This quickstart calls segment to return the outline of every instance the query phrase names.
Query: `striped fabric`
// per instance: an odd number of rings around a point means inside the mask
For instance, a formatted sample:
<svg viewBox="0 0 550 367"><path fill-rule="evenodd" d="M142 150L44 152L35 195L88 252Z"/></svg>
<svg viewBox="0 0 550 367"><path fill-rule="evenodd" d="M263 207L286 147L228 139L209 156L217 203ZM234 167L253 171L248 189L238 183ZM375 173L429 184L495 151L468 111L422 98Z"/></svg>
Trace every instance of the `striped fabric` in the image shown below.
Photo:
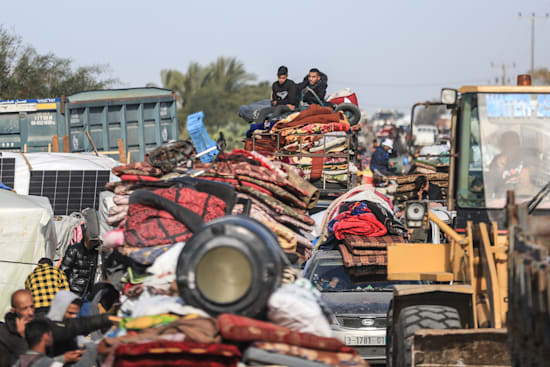
<svg viewBox="0 0 550 367"><path fill-rule="evenodd" d="M371 237L356 235L345 234L343 241L348 248L361 249L385 249L388 244L397 243L401 243L405 242L403 236L392 235L388 235L375 237Z"/></svg>
<svg viewBox="0 0 550 367"><path fill-rule="evenodd" d="M375 265L379 266L383 265L387 265L387 254L379 255L353 255L345 245L339 244L339 249L342 255L343 261L345 267L351 267L368 266Z"/></svg>

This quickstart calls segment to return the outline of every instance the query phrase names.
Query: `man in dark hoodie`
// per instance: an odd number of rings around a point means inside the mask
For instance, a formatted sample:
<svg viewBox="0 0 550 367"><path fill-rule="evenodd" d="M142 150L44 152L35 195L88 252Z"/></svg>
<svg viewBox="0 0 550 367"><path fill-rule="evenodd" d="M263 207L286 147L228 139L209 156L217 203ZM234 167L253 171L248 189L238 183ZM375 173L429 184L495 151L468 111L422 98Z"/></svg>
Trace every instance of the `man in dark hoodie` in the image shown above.
<svg viewBox="0 0 550 367"><path fill-rule="evenodd" d="M278 116L284 113L295 111L299 104L298 89L296 84L290 79L288 79L288 68L285 66L279 66L277 73L277 80L272 85L272 94L271 101L272 107L268 107L261 110L255 123L263 123L266 119L268 115Z"/></svg>
<svg viewBox="0 0 550 367"><path fill-rule="evenodd" d="M327 75L321 72L316 68L312 68L299 86L301 101L305 104L309 105L314 104L320 104L324 103L326 92L328 85L328 79Z"/></svg>

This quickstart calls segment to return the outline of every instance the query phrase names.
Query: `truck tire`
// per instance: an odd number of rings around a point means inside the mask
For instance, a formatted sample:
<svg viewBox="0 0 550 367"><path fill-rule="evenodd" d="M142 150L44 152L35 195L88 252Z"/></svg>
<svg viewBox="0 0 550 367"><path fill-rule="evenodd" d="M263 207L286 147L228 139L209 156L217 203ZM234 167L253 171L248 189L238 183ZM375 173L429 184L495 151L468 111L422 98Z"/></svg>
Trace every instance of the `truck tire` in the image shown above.
<svg viewBox="0 0 550 367"><path fill-rule="evenodd" d="M394 367L393 354L393 345L392 341L393 335L393 307L390 301L390 306L388 310L387 317L386 343L386 367Z"/></svg>
<svg viewBox="0 0 550 367"><path fill-rule="evenodd" d="M337 112L341 111L345 114L348 121L351 126L356 125L361 119L361 112L360 110L355 104L351 103L345 103L338 105L335 110L335 112Z"/></svg>
<svg viewBox="0 0 550 367"><path fill-rule="evenodd" d="M403 308L399 314L395 330L393 330L392 341L392 349L394 365L397 367L410 367L412 358L411 352L414 333L418 330L423 329L458 329L462 328L459 312L454 308L446 306L432 305L421 305L419 306L411 306Z"/></svg>

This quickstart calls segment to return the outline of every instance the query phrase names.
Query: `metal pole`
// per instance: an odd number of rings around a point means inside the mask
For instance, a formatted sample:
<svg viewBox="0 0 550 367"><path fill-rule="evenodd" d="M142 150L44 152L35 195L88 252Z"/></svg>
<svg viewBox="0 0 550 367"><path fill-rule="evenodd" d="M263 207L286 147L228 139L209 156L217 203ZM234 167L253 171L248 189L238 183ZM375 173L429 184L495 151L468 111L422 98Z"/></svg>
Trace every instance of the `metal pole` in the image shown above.
<svg viewBox="0 0 550 367"><path fill-rule="evenodd" d="M531 19L531 75L534 75L535 67L534 68L535 48L535 15L533 12Z"/></svg>
<svg viewBox="0 0 550 367"><path fill-rule="evenodd" d="M534 13L528 16L524 16L521 12L518 13L519 17L524 19L526 18L531 20L531 64L530 71L531 75L533 75L535 70L535 27L536 19L539 18L543 18L547 19L549 17L549 13L547 13L543 16L538 16Z"/></svg>

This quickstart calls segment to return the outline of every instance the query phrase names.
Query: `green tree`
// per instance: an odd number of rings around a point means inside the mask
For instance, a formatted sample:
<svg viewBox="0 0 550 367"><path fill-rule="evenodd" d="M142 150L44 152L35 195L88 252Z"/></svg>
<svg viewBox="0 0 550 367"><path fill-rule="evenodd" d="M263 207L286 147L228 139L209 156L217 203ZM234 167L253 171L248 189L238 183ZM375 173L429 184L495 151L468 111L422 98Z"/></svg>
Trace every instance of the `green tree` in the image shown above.
<svg viewBox="0 0 550 367"><path fill-rule="evenodd" d="M270 92L270 86L268 82L255 83L256 76L247 72L243 63L234 58L219 57L216 61L204 66L194 62L189 65L185 73L170 69L161 71L161 82L163 87L173 90L177 93L180 105L178 116L180 123L180 138L184 139L188 137L185 124L188 115L202 110L205 114L205 124L212 138L215 139L222 130L228 143L228 150L240 146L240 141L249 125L237 116L240 105L248 104L257 100L269 98Z"/></svg>
<svg viewBox="0 0 550 367"><path fill-rule="evenodd" d="M0 99L34 98L55 97L72 94L83 91L97 89L102 89L112 86L118 80L103 78L107 71L107 66L101 65L74 67L72 60L58 57L52 53L40 55L32 46L24 45L20 36L10 33L0 24Z"/></svg>

